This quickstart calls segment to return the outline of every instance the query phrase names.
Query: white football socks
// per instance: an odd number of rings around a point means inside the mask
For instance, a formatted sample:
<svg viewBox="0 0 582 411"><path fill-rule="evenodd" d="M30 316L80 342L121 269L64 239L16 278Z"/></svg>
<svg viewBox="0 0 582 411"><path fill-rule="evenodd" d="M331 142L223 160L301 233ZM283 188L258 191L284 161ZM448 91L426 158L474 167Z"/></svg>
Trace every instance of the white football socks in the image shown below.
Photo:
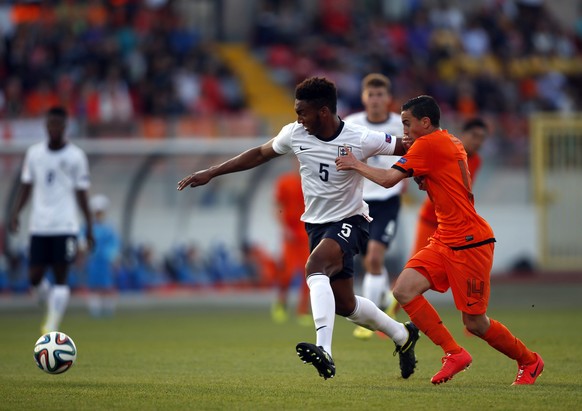
<svg viewBox="0 0 582 411"><path fill-rule="evenodd" d="M54 331L58 331L62 319L68 305L70 294L70 289L68 285L53 285L49 294L47 304L48 311L47 312L47 319L43 330L47 332Z"/></svg>
<svg viewBox="0 0 582 411"><path fill-rule="evenodd" d="M382 302L382 296L390 292L389 288L388 275L387 271L384 267L379 275L368 272L365 273L362 283L362 296L368 299L373 302L376 306L380 306Z"/></svg>
<svg viewBox="0 0 582 411"><path fill-rule="evenodd" d="M313 273L307 279L307 283L310 290L310 298L313 318L316 331L316 345L322 347L331 357L332 353L331 347L335 318L335 301L329 277L321 273Z"/></svg>
<svg viewBox="0 0 582 411"><path fill-rule="evenodd" d="M354 311L350 316L346 317L348 320L373 331L377 330L381 331L391 338L397 345L402 345L408 340L408 331L403 324L394 320L376 306L372 301L360 296L356 296L356 307Z"/></svg>
<svg viewBox="0 0 582 411"><path fill-rule="evenodd" d="M43 277L40 283L36 287L32 287L34 298L36 298L39 304L42 304L48 301L48 297L50 292L51 284L49 280L45 277Z"/></svg>

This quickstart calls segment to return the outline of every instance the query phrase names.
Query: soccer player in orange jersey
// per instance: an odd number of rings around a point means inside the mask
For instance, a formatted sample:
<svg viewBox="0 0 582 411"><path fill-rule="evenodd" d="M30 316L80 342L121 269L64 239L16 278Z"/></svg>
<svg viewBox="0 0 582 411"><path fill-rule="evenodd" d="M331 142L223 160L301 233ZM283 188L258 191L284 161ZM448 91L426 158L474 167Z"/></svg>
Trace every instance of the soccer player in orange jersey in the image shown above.
<svg viewBox="0 0 582 411"><path fill-rule="evenodd" d="M464 123L460 139L465 149L467 156L468 169L471 177L471 181L475 181L475 178L481 166L481 158L478 153L487 135L487 127L483 120L479 118L473 118ZM437 219L433 202L427 195L420 209L416 232L416 237L410 255L412 257L425 246L429 244L429 239L435 232L438 226ZM392 312L397 312L400 307L396 301L391 307Z"/></svg>
<svg viewBox="0 0 582 411"><path fill-rule="evenodd" d="M440 127L440 108L431 96L419 96L408 101L402 106L401 117L409 145L408 152L389 169L373 168L349 154L336 159L337 170L355 170L365 177L387 188L407 177L414 177L427 192L434 204L438 226L429 243L410 259L396 282L393 292L395 297L410 318L426 336L443 349L442 368L431 379L432 384L440 384L452 379L454 375L468 368L472 361L471 355L457 343L443 323L435 309L422 294L431 289L442 293L451 288L456 306L462 313L463 322L468 331L486 341L489 345L517 362L519 371L512 385L533 384L543 370L544 363L540 355L530 350L501 323L488 317L486 313L490 294L490 271L492 266L495 240L491 227L475 210L466 152L461 141Z"/></svg>
<svg viewBox="0 0 582 411"><path fill-rule="evenodd" d="M484 121L479 118L474 118L465 122L462 129L462 133L459 139L461 140L467 154L468 169L471 177L471 181L475 181L475 178L481 166L481 157L478 153L487 135L487 127ZM429 243L429 239L434 233L438 226L434 205L429 196L426 196L425 200L420 208L415 241L410 256L414 256L419 251Z"/></svg>
<svg viewBox="0 0 582 411"><path fill-rule="evenodd" d="M283 174L276 180L275 195L278 218L280 222L283 236L282 247L281 270L279 271L277 300L272 309L272 317L275 322L286 322L288 315L287 299L291 282L299 273L302 279L296 308L297 320L302 324L309 325L313 324L309 311L309 289L304 278L305 265L309 256L309 241L301 217L305 208L298 162L294 159L295 166L293 170Z"/></svg>

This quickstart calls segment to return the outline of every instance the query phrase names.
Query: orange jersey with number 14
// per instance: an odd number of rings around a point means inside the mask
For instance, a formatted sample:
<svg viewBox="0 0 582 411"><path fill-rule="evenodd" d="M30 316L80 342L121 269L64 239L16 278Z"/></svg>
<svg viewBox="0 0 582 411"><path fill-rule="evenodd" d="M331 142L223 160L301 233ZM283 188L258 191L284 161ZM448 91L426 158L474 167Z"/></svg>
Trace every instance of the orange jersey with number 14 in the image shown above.
<svg viewBox="0 0 582 411"><path fill-rule="evenodd" d="M468 247L493 238L493 232L489 224L475 211L473 195L471 189L471 180L467 162L467 155L461 141L445 130L439 130L416 139L408 152L392 167L415 177L424 177L428 194L434 205L438 227L433 237L450 247Z"/></svg>

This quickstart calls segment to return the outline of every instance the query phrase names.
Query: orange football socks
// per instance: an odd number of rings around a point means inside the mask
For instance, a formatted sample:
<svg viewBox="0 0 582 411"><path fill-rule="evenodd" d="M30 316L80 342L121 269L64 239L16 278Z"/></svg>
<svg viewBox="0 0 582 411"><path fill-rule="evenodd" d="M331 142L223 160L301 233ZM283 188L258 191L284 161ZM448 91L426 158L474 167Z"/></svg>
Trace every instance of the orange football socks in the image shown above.
<svg viewBox="0 0 582 411"><path fill-rule="evenodd" d="M486 333L482 337L489 345L512 359L516 360L521 365L525 365L530 364L536 361L536 355L531 351L501 323L490 318L490 326Z"/></svg>
<svg viewBox="0 0 582 411"><path fill-rule="evenodd" d="M424 296L419 295L407 304L401 306L409 316L412 322L428 337L437 345L441 347L445 353L450 353L455 354L460 352L461 348L456 342L448 330L444 325L437 312Z"/></svg>

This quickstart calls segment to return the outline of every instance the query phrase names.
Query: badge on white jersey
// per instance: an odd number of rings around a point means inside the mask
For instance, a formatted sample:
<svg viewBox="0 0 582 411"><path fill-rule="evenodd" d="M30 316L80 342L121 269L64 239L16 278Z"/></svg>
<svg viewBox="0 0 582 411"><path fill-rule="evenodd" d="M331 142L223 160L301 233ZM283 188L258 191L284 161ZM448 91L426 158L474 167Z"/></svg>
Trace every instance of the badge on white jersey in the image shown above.
<svg viewBox="0 0 582 411"><path fill-rule="evenodd" d="M344 145L340 146L338 146L338 156L346 156L348 153L348 151L351 152L353 151L352 146Z"/></svg>

